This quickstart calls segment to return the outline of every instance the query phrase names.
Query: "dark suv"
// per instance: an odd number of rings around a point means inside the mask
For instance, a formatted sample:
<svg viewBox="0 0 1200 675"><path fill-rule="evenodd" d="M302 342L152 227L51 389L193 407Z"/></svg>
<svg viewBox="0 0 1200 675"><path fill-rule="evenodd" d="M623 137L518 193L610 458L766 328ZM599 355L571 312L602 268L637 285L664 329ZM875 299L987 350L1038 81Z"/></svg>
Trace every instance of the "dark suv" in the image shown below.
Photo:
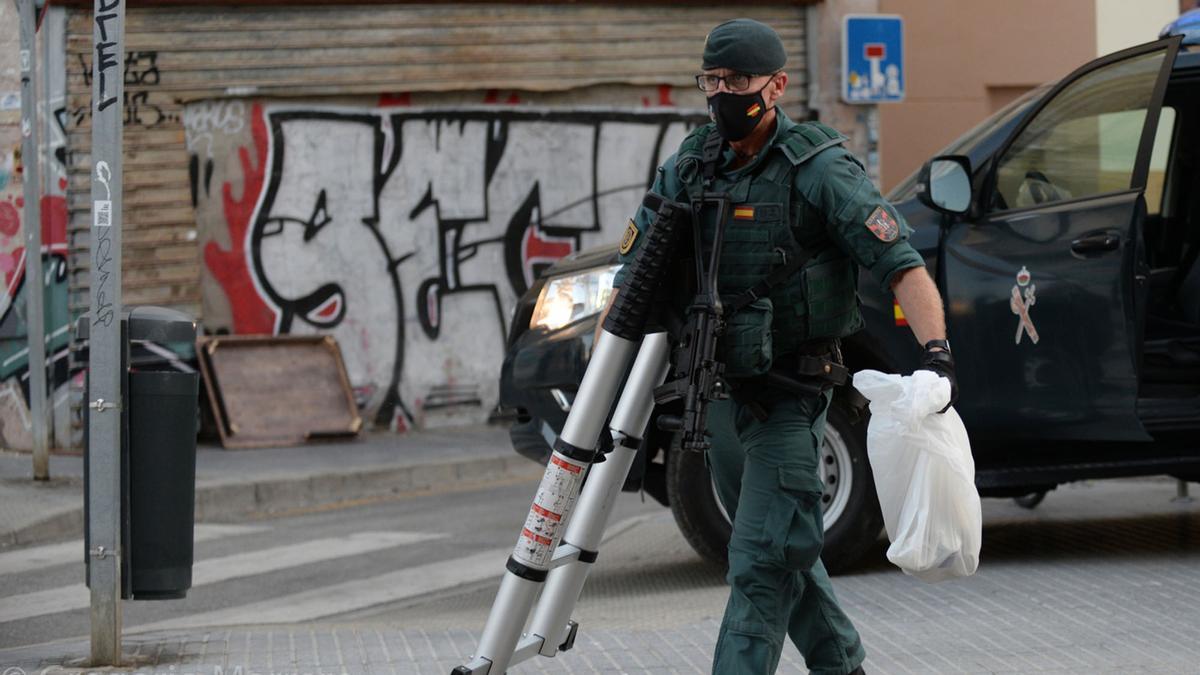
<svg viewBox="0 0 1200 675"><path fill-rule="evenodd" d="M1081 479L1160 474L1200 481L1200 264L1200 51L1183 52L1177 36L1096 59L1058 82L1032 91L960 138L888 196L915 230L910 242L921 252L943 295L962 395L956 407L970 432L977 469L976 482L983 496L1023 498L1030 507L1057 484ZM616 263L616 250L608 247L559 260L519 301L501 380L501 405L516 416L511 435L518 453L545 462L587 362L598 309ZM853 423L842 400L835 397L823 448L825 562L832 572L851 566L877 539L882 525L865 447L865 422ZM702 556L723 563L730 524L715 497L701 456L675 450L671 437L652 426L624 489L644 491L672 509L684 535ZM859 288L866 328L843 342L848 367L906 373L914 370L920 352L897 306L864 274ZM548 289L581 284L594 290L592 303L556 312Z"/></svg>

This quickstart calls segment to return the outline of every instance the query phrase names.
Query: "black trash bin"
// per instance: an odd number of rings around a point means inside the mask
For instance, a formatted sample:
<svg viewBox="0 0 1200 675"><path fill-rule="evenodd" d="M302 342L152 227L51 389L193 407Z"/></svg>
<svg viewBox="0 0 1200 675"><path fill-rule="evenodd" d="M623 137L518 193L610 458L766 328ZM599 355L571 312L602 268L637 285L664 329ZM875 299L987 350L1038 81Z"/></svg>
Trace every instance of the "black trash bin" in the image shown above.
<svg viewBox="0 0 1200 675"><path fill-rule="evenodd" d="M146 306L131 308L122 316L123 358L127 373L123 394L124 409L122 504L122 521L124 529L123 598L138 600L183 599L190 587L193 558L195 470L199 374L170 349L171 344L195 345L196 322L185 313L165 308ZM80 321L76 339L87 340L86 321ZM85 407L85 431L91 413ZM79 350L84 359L91 355Z"/></svg>
<svg viewBox="0 0 1200 675"><path fill-rule="evenodd" d="M191 585L193 554L195 473L199 373L178 371L175 360L165 359L143 364L132 358L128 377L127 410L129 521L130 536L127 557L130 567L130 592L134 600L172 599L183 598ZM196 333L194 320L184 313L160 307L136 307L128 313L127 336L131 343L195 343Z"/></svg>

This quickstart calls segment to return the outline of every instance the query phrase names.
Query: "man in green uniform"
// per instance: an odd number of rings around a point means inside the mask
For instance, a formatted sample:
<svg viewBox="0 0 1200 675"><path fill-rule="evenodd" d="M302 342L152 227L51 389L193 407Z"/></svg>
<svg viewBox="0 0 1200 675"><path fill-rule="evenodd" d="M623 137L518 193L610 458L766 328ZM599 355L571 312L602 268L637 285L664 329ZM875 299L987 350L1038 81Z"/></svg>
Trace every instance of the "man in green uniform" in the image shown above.
<svg viewBox="0 0 1200 675"><path fill-rule="evenodd" d="M865 655L858 633L839 605L820 557L823 535L818 458L831 393L803 396L762 385L763 367L786 372L806 357L838 359L837 340L862 328L856 293L857 268L866 268L883 289L894 292L919 343L925 345L923 365L955 382L940 297L918 254L907 242L909 228L868 179L861 164L842 146L846 137L819 123L795 124L775 105L787 87L784 46L773 29L754 20L740 19L719 24L706 38L698 87L706 93L712 123L695 130L659 169L651 191L685 204L705 192L704 148L715 128L722 146L706 191L727 192L731 199L718 273L718 287L724 299L761 284L774 269L807 255L803 269L759 294L759 300L732 314L718 350L734 395L710 404L707 421L713 444L706 457L721 500L734 523L728 549L730 594L715 650L714 674L772 674L778 665L785 633L795 643L812 673L858 673ZM642 207L629 224L619 247L623 262L631 261L654 215ZM713 241L716 209L708 208L700 217L705 242Z"/></svg>

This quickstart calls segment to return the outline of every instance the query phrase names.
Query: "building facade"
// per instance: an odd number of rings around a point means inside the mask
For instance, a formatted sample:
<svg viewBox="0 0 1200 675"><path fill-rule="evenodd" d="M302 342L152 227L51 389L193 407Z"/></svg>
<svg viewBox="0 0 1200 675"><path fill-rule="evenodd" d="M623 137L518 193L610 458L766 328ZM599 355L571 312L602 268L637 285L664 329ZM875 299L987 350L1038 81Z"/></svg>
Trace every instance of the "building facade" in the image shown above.
<svg viewBox="0 0 1200 675"><path fill-rule="evenodd" d="M375 426L400 430L485 420L497 400L497 380L515 300L547 264L576 250L615 243L654 172L688 130L705 119L703 96L693 83L706 30L735 15L765 20L779 31L788 49L790 85L782 105L793 119L818 118L849 134L851 148L885 187L916 168L930 154L1008 99L1146 31L1154 38L1159 18L1134 24L1118 1L1062 0L1051 13L1030 0L1001 3L901 0L769 1L726 7L712 2L368 3L213 2L203 6L163 0L129 4L126 17L124 169L124 302L175 307L196 316L208 334L328 333L338 338L359 403ZM75 414L67 368L70 319L87 311L89 293L91 2L52 5L43 15L44 104L42 221L56 446L77 435L80 378L74 379ZM29 446L24 298L16 10L0 4L0 264L6 286L0 300L0 448ZM906 17L908 99L885 107L846 105L840 100L841 26L845 14L896 13Z"/></svg>
<svg viewBox="0 0 1200 675"><path fill-rule="evenodd" d="M1007 0L1003 2L964 2L960 0L879 0L879 12L904 16L906 48L906 101L878 106L882 185L887 190L918 169L928 158L995 111L1036 86L1059 79L1095 57L1156 39L1161 27L1178 17L1184 4L1191 5L1191 0L1057 0L1051 4L1034 0Z"/></svg>

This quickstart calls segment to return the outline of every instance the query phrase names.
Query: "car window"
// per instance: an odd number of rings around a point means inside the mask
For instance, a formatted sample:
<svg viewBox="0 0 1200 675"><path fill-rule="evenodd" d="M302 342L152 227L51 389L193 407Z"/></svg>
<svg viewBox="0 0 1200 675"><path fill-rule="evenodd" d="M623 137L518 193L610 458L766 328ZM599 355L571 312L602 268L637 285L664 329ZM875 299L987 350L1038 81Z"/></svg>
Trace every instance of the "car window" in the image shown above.
<svg viewBox="0 0 1200 675"><path fill-rule="evenodd" d="M1048 89L1050 85L1044 85L1034 88L1013 100L956 139L933 156L957 154L967 154L982 138L1008 123L1012 118L1021 113ZM918 169L898 184L888 195L889 201L900 201L915 197L920 170Z"/></svg>
<svg viewBox="0 0 1200 675"><path fill-rule="evenodd" d="M1170 163L1177 118L1177 112L1174 107L1163 106L1160 116L1152 150L1145 194L1148 215L1156 215L1162 212L1164 205L1164 194L1167 176L1167 170Z"/></svg>
<svg viewBox="0 0 1200 675"><path fill-rule="evenodd" d="M1115 62L1084 75L1059 92L1028 124L999 161L990 210L1013 209L1124 190L1130 188L1139 143L1147 111L1165 52L1156 52Z"/></svg>

